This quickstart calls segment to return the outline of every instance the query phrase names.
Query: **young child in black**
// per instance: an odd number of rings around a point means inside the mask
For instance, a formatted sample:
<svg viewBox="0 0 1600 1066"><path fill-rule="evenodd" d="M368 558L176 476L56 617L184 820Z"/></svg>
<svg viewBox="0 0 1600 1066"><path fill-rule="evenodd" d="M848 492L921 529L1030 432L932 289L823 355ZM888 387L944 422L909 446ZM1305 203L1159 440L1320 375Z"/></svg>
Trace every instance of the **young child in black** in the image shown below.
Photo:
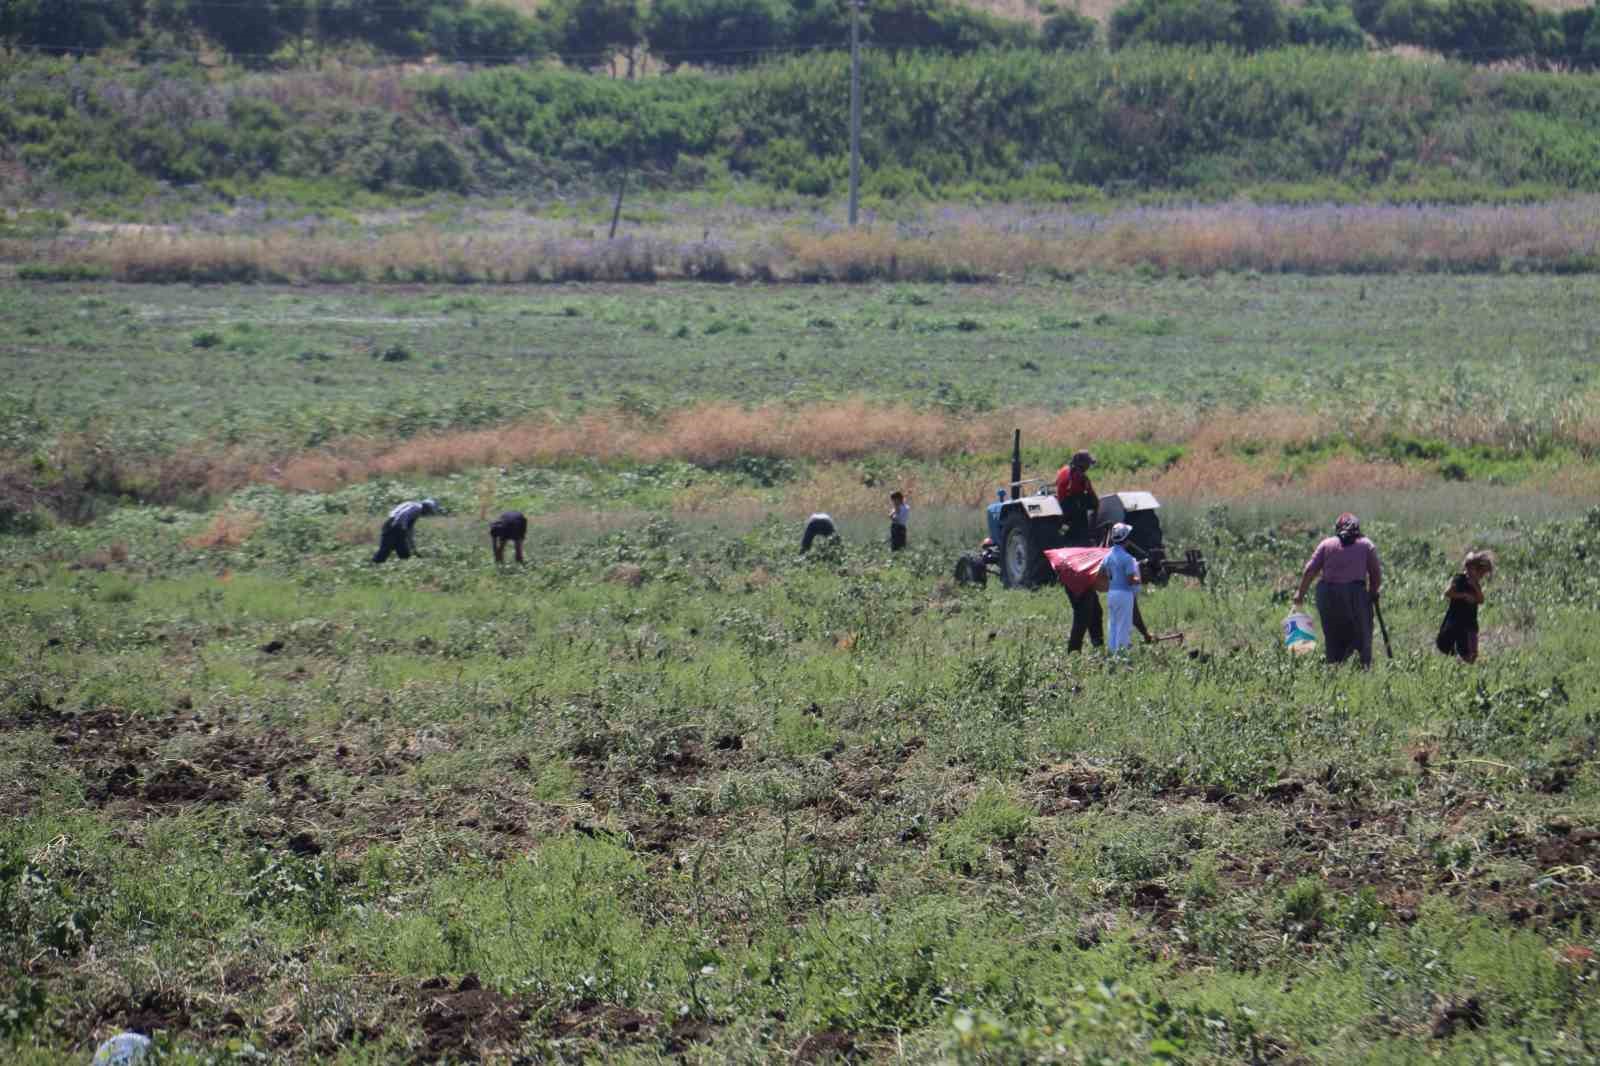
<svg viewBox="0 0 1600 1066"><path fill-rule="evenodd" d="M1465 557L1462 571L1453 576L1444 593L1448 606L1436 640L1436 646L1441 653L1458 655L1464 662L1475 662L1478 654L1478 608L1484 601L1482 583L1493 571L1494 564L1492 555L1485 551L1472 551Z"/></svg>

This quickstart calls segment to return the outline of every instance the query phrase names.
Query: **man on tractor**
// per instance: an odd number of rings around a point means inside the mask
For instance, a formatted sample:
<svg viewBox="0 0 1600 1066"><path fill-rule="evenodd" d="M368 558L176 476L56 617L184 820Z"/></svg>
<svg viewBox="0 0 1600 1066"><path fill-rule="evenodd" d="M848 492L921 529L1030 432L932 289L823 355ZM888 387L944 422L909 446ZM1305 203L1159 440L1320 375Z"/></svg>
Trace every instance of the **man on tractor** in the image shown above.
<svg viewBox="0 0 1600 1066"><path fill-rule="evenodd" d="M1098 499L1086 471L1096 463L1092 454L1086 450L1079 450L1073 454L1067 464L1060 468L1056 481L1056 493L1071 540L1075 542L1088 533L1098 506Z"/></svg>

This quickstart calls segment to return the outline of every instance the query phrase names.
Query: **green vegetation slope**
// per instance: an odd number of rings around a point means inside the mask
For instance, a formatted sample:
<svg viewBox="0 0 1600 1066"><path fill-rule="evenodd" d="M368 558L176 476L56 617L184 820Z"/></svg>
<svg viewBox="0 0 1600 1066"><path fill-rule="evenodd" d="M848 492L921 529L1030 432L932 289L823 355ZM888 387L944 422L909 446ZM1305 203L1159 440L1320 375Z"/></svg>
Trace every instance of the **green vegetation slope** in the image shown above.
<svg viewBox="0 0 1600 1066"><path fill-rule="evenodd" d="M19 200L47 192L126 199L147 194L160 182L216 192L376 191L538 189L567 193L620 170L679 187L726 187L734 182L822 197L840 191L847 167L848 60L820 53L776 62L729 76L690 73L627 82L561 71L505 68L431 73L256 74L218 81L190 67L122 69L94 61L19 61L0 74L0 152L32 182L15 183ZM986 53L967 57L873 55L864 64L867 193L887 199L917 194L1050 199L1082 197L1090 186L1222 196L1252 185L1310 184L1318 195L1463 199L1600 189L1600 77L1493 71L1450 63L1424 65L1369 55L1294 49L1251 54L1134 48L1113 54Z"/></svg>

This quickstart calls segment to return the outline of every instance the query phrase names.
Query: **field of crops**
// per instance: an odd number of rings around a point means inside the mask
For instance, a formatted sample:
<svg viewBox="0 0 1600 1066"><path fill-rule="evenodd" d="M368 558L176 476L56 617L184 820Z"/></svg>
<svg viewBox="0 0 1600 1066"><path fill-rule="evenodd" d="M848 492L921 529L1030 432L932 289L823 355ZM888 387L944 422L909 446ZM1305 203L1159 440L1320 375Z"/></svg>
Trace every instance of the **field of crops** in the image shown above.
<svg viewBox="0 0 1600 1066"><path fill-rule="evenodd" d="M167 1062L1585 1063L1600 1057L1600 723L1594 604L1600 600L1600 414L1593 276L1323 277L1222 273L1196 278L1096 274L1019 284L200 287L14 283L0 321L0 1051L9 1063L67 1066L119 1029L152 1033ZM1152 629L1185 634L1117 661L1066 652L1066 597L953 584L953 560L975 542L1019 425L1031 474L1048 475L1074 447L1095 449L1100 489L1155 489L1170 545L1203 549L1212 574L1147 592ZM1393 648L1367 673L1283 654L1277 632L1305 557L1341 509L1358 510L1388 566L1383 606ZM1433 651L1445 583L1471 546L1497 552L1476 667ZM426 494L450 512L418 522L418 559L370 564L383 513ZM512 506L531 517L528 564L494 566L485 519ZM912 493L911 548L888 552L885 495ZM799 527L813 509L832 510L843 536L800 556Z"/></svg>

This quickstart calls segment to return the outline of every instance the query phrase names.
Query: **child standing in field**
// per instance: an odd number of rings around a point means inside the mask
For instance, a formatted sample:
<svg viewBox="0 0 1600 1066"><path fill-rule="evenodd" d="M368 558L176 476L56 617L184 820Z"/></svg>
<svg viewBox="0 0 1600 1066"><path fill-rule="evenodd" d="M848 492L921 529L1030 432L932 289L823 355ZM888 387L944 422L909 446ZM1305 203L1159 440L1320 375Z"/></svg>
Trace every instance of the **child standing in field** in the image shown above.
<svg viewBox="0 0 1600 1066"><path fill-rule="evenodd" d="M895 491L890 494L892 509L890 515L890 545L892 550L897 551L907 547L907 525L909 518L910 508L902 491Z"/></svg>
<svg viewBox="0 0 1600 1066"><path fill-rule="evenodd" d="M1137 588L1141 581L1139 564L1126 549L1125 545L1132 531L1130 525L1118 523L1111 528L1109 539L1112 548L1102 564L1102 572L1108 577L1106 612L1108 616L1107 650L1114 654L1130 647Z"/></svg>
<svg viewBox="0 0 1600 1066"><path fill-rule="evenodd" d="M1444 592L1444 597L1448 602L1447 610L1436 639L1436 646L1441 653L1458 655L1464 662L1475 663L1478 653L1478 608L1485 602L1481 584L1493 571L1494 563L1492 555L1486 551L1471 551L1465 558L1462 571L1454 575Z"/></svg>

